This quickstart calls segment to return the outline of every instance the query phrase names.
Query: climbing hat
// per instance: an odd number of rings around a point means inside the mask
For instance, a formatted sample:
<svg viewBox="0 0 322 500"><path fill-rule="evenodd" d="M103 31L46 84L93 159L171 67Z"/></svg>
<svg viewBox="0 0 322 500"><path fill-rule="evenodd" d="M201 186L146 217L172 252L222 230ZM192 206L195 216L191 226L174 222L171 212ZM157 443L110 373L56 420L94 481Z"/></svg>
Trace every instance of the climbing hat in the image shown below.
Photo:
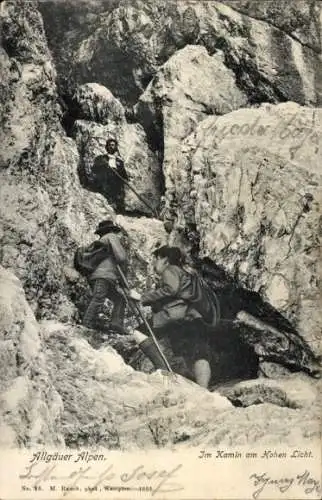
<svg viewBox="0 0 322 500"><path fill-rule="evenodd" d="M122 231L122 229L111 220L104 220L99 223L95 231L95 234L99 234L97 235L102 236L105 234L112 232L116 233Z"/></svg>

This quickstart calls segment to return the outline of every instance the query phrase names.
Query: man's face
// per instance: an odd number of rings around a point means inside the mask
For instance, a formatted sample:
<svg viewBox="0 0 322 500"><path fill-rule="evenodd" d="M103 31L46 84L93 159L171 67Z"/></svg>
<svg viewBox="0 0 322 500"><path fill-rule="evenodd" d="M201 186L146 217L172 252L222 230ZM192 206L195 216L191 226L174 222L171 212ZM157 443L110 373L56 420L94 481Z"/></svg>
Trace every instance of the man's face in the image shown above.
<svg viewBox="0 0 322 500"><path fill-rule="evenodd" d="M154 256L153 261L153 267L156 274L161 275L168 263L168 260L165 256L164 258L157 256L159 257Z"/></svg>
<svg viewBox="0 0 322 500"><path fill-rule="evenodd" d="M116 141L109 141L106 145L106 151L111 154L115 153L117 149Z"/></svg>

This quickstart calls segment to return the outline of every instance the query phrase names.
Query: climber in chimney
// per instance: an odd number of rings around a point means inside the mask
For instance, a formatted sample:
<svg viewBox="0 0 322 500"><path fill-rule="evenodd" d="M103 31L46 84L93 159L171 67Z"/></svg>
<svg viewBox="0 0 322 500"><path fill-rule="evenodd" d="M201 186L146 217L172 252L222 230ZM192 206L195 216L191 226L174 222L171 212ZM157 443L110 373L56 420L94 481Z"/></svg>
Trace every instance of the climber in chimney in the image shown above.
<svg viewBox="0 0 322 500"><path fill-rule="evenodd" d="M152 318L150 322L154 332L159 337L168 339L173 352L177 356L182 356L186 361L190 375L202 387L208 388L211 376L211 370L210 361L212 357L209 340L208 329L201 312L196 307L197 299L202 300L200 289L195 296L191 269L188 273L185 262L185 256L180 248L164 245L155 249L153 253L153 267L158 278L156 288L145 292L142 296L132 289L130 293L130 298L152 308ZM146 334L145 325L140 325L132 331L133 339L138 343L140 348L150 359L157 368L166 369L164 362L152 341ZM206 320L212 322L213 316L212 310L208 309L207 314L212 314Z"/></svg>
<svg viewBox="0 0 322 500"><path fill-rule="evenodd" d="M126 333L124 329L124 321L126 305L126 301L119 282L119 274L117 267L119 266L126 276L128 265L128 257L127 253L128 245L128 238L124 230L110 220L105 220L100 222L95 232L99 236L99 240L97 240L88 247L84 247L84 250L76 254L74 261L75 268L82 274L87 277L93 293L92 298L86 310L83 320L83 325L89 328L101 330L100 315L106 298L113 302L113 306L109 328L110 330L122 334Z"/></svg>
<svg viewBox="0 0 322 500"><path fill-rule="evenodd" d="M124 181L128 181L128 176L122 159L119 152L117 139L113 138L108 138L105 145L106 154L100 155L95 158L92 172L95 178L95 183L99 192L100 192L105 196L108 201L118 213L124 213L125 207L124 208L125 192Z"/></svg>

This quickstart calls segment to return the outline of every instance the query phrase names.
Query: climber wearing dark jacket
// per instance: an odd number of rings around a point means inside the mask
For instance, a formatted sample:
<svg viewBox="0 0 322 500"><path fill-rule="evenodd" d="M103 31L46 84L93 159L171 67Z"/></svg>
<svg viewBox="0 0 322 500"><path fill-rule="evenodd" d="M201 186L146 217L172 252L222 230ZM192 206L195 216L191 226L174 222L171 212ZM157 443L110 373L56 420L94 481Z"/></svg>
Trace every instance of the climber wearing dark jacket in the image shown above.
<svg viewBox="0 0 322 500"><path fill-rule="evenodd" d="M92 170L96 187L107 199L115 209L118 212L124 212L124 207L125 191L123 179L127 182L128 176L123 161L119 154L117 141L110 137L106 142L106 146L105 146L107 154L101 155L95 158Z"/></svg>
<svg viewBox="0 0 322 500"><path fill-rule="evenodd" d="M208 387L211 375L210 362L210 346L201 315L185 298L189 295L188 290L191 285L191 275L184 268L184 256L178 247L161 246L154 251L154 269L159 277L159 282L155 290L148 291L140 297L135 291L131 291L131 297L135 300L141 300L143 305L149 305L152 309L152 328L158 337L167 336L169 340L174 353L192 362L192 369L195 381L203 387ZM139 327L134 333L134 337L142 347L142 341L148 342L142 336L143 328ZM145 352L154 363L158 365L157 355L152 360L151 353ZM161 360L158 367L164 367ZM149 351L154 349L149 345Z"/></svg>
<svg viewBox="0 0 322 500"><path fill-rule="evenodd" d="M117 270L117 265L120 266L124 274L126 274L127 266L127 255L121 239L125 237L120 227L114 225L112 221L107 220L101 222L95 231L100 237L99 242L105 244L110 255L102 261L88 278L93 294L90 304L88 306L83 319L84 326L94 328L98 326L98 316L106 298L113 302L113 307L110 325L111 329L120 333L124 333L124 329L123 325L125 312L126 303L124 297L118 283L119 278L119 274Z"/></svg>

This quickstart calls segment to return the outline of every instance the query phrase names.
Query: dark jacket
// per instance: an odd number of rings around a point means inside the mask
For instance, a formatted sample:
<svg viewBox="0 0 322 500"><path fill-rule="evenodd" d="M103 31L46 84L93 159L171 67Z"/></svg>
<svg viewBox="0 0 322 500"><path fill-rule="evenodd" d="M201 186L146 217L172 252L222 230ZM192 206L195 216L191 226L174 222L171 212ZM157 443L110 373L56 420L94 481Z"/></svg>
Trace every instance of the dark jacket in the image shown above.
<svg viewBox="0 0 322 500"><path fill-rule="evenodd" d="M153 327L160 327L166 326L174 322L183 321L189 321L196 318L201 318L201 316L189 303L187 299L190 295L191 283L191 275L183 269L177 266L169 265L161 275L158 287L154 290L149 291L143 294L142 299L143 305L150 305L153 312Z"/></svg>
<svg viewBox="0 0 322 500"><path fill-rule="evenodd" d="M127 255L125 250L121 242L121 236L117 234L113 233L109 233L100 238L99 242L106 244L110 251L111 256L101 262L92 274L90 275L89 280L93 280L101 278L107 279L114 282L118 281L119 275L116 265L119 264L123 271L126 271L127 261Z"/></svg>
<svg viewBox="0 0 322 500"><path fill-rule="evenodd" d="M124 182L114 173L117 172L123 179L128 180L128 176L122 159L117 155L110 155L106 154L95 157L93 168L92 170L97 187L106 194L114 197L120 194L123 195L124 189Z"/></svg>

